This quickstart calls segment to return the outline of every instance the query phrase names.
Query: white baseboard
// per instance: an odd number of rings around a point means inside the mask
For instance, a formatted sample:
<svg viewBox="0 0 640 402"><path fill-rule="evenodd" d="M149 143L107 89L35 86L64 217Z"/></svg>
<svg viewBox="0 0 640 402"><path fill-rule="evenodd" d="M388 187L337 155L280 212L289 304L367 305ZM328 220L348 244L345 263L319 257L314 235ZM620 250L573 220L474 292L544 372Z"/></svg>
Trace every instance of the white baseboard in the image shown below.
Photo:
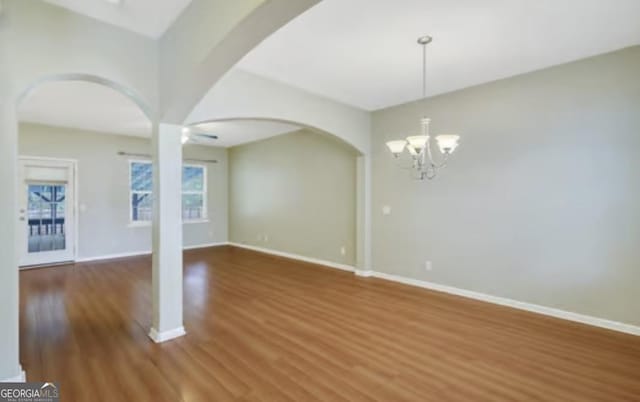
<svg viewBox="0 0 640 402"><path fill-rule="evenodd" d="M137 252L118 253L91 257L87 257L79 258L75 260L76 263L87 262L106 260L138 256L149 255L151 254L151 251L135 251Z"/></svg>
<svg viewBox="0 0 640 402"><path fill-rule="evenodd" d="M319 259L304 256L270 249L238 243L230 242L229 245L250 250L259 252L278 256L302 261L306 262L320 265L342 270L350 272L355 272L355 268L352 266Z"/></svg>
<svg viewBox="0 0 640 402"><path fill-rule="evenodd" d="M0 381L2 383L22 383L26 382L26 374L24 370L21 370L19 375L17 376L1 380Z"/></svg>
<svg viewBox="0 0 640 402"><path fill-rule="evenodd" d="M158 332L155 328L151 328L151 329L148 335L155 343L161 343L173 339L186 335L186 332L183 326L174 329L161 332Z"/></svg>
<svg viewBox="0 0 640 402"><path fill-rule="evenodd" d="M224 246L229 245L229 242L217 242L213 243L209 243L196 245L185 246L182 250L189 250L206 248Z"/></svg>
<svg viewBox="0 0 640 402"><path fill-rule="evenodd" d="M594 326L625 333L640 336L640 327L615 321L599 318L558 309L505 298L439 284L380 272L373 271L371 276L382 279L437 291L482 301L527 311Z"/></svg>
<svg viewBox="0 0 640 402"><path fill-rule="evenodd" d="M355 275L362 277L371 277L374 275L374 271L368 270L359 270L357 269L354 271Z"/></svg>
<svg viewBox="0 0 640 402"><path fill-rule="evenodd" d="M140 251L123 253L112 254L90 257L79 258L75 260L76 263L97 261L138 256L149 255L152 253L149 249L144 251ZM183 247L183 250L189 250L212 247L228 245L228 242L218 242L214 243L210 243L195 245L187 246Z"/></svg>

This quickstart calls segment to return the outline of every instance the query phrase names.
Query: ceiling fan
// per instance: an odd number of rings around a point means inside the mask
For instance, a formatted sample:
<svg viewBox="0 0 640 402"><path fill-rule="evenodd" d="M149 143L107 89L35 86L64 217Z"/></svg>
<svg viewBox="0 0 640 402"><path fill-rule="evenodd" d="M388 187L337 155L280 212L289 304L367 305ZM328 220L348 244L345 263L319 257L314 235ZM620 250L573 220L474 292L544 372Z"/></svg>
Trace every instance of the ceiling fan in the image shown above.
<svg viewBox="0 0 640 402"><path fill-rule="evenodd" d="M205 141L210 140L217 140L219 136L209 133L197 131L189 127L185 127L182 131L181 141L183 145L192 142L196 143Z"/></svg>

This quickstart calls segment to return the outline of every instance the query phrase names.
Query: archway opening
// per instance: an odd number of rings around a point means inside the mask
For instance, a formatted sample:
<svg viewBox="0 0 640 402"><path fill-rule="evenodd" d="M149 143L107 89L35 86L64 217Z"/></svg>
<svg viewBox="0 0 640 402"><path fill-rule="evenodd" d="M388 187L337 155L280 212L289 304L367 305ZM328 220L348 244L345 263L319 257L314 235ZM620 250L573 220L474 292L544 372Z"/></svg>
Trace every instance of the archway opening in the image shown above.
<svg viewBox="0 0 640 402"><path fill-rule="evenodd" d="M144 337L145 317L127 314L126 311L135 311L143 295L138 290L151 281L150 259L145 255L138 260L144 274L135 278L131 288L117 288L108 280L96 284L91 278L92 267L97 267L104 258L151 252L151 229L132 226L131 211L144 211L144 202L137 206L132 203L131 192L133 186L130 161L118 153L123 151L149 154L153 112L135 92L105 78L83 74L61 74L36 80L16 98L17 136L17 193L18 217L16 230L17 258L21 271L19 275L21 320L20 330L21 362L26 371L38 366L40 353L54 355L70 333L79 339L88 329L98 339L112 337L126 340L137 327ZM110 294L118 296L121 308L110 312L105 319L82 314L97 305L107 305L112 302ZM152 183L140 181L137 185L145 188ZM46 315L50 320L37 319ZM75 294L71 290L84 289ZM84 263L80 267L73 262Z"/></svg>
<svg viewBox="0 0 640 402"><path fill-rule="evenodd" d="M19 122L18 139L19 166L18 173L18 203L20 212L18 232L20 266L28 266L93 259L115 254L131 253L133 244L138 250L150 248L150 232L130 233L131 215L143 213L151 220L150 200L131 204L127 193L135 186L150 192L151 180L144 182L131 182L131 165L117 153L126 151L149 154L152 129L151 113L142 100L130 91L112 82L98 77L73 74L45 78L37 81L20 95L17 113Z"/></svg>
<svg viewBox="0 0 640 402"><path fill-rule="evenodd" d="M354 271L358 265L361 237L358 227L360 223L359 162L362 155L355 147L329 132L298 122L280 119L259 117L255 118L230 118L206 120L188 126L192 132L218 136L219 145L228 147L229 175L229 240L233 245L314 260L338 268Z"/></svg>

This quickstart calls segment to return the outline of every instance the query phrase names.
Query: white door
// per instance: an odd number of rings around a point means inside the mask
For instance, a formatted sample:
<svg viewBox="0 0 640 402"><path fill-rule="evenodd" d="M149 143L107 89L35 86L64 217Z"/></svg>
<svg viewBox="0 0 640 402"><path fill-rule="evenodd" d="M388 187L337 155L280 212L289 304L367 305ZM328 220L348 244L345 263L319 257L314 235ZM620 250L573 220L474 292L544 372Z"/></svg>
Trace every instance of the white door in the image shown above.
<svg viewBox="0 0 640 402"><path fill-rule="evenodd" d="M75 163L71 161L30 158L20 158L18 203L19 209L19 243L20 267L43 265L75 260Z"/></svg>

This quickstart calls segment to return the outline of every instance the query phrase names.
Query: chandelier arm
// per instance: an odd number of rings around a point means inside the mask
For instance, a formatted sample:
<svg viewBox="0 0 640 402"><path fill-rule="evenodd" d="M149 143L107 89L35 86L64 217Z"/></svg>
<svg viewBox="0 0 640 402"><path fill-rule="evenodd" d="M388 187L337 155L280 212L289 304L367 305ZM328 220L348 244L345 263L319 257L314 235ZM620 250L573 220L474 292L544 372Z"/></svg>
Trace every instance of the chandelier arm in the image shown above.
<svg viewBox="0 0 640 402"><path fill-rule="evenodd" d="M435 161L435 159L431 150L431 140L430 137L428 141L425 148L429 163L430 166L436 169L440 169L445 167L447 164L450 154L448 153L444 153L443 155L443 159L439 163Z"/></svg>
<svg viewBox="0 0 640 402"><path fill-rule="evenodd" d="M433 155L431 149L431 138L429 137L428 141L427 139L426 150L430 165L433 167L436 167L437 165L434 160Z"/></svg>
<svg viewBox="0 0 640 402"><path fill-rule="evenodd" d="M432 166L431 166L423 172L423 177L429 180L431 180L435 178L436 177L438 173L438 169Z"/></svg>
<svg viewBox="0 0 640 402"><path fill-rule="evenodd" d="M443 158L439 163L432 159L430 155L430 165L435 168L438 169L440 169L446 167L448 162L449 156L449 154L444 154Z"/></svg>
<svg viewBox="0 0 640 402"><path fill-rule="evenodd" d="M414 170L411 175L411 178L414 180L418 181L422 181L426 179L429 179L427 174L425 171L421 170Z"/></svg>

